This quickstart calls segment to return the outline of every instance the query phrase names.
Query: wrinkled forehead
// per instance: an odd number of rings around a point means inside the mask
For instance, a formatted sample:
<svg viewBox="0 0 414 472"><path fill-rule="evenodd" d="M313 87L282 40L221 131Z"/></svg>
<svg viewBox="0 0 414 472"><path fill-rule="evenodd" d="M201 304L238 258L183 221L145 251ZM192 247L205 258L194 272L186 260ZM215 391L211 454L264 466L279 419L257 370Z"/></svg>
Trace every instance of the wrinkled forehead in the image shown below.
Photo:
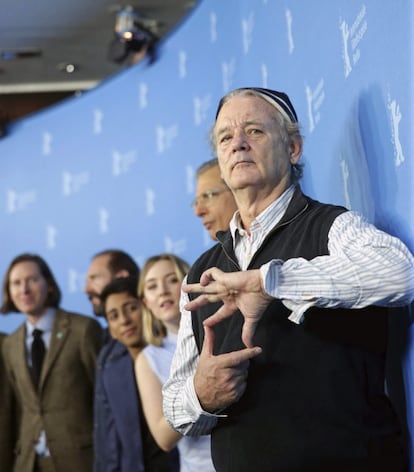
<svg viewBox="0 0 414 472"><path fill-rule="evenodd" d="M262 124L269 121L276 121L279 114L277 110L265 100L255 95L237 95L230 98L221 107L216 119L213 130L216 135L230 129L241 126L245 126L251 124Z"/></svg>

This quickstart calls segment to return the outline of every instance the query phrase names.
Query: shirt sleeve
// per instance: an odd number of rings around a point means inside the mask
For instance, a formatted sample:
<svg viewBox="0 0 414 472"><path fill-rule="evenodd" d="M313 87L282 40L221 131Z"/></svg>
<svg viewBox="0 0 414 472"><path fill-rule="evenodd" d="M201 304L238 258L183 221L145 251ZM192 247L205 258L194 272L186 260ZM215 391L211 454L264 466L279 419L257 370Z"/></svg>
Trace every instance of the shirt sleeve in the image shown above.
<svg viewBox="0 0 414 472"><path fill-rule="evenodd" d="M414 258L406 246L399 239L384 232L371 225L358 213L350 211L337 216L328 234L328 255L320 256L310 260L295 258L284 261L274 259L260 268L264 290L270 295L281 300L292 312L289 319L297 323L301 322L305 311L312 306L331 308L339 307L350 308L361 308L371 305L390 306L399 306L408 304L414 299Z"/></svg>
<svg viewBox="0 0 414 472"><path fill-rule="evenodd" d="M198 363L199 354L193 333L191 317L191 313L183 308L188 301L188 295L182 291L180 303L181 307L181 318L177 341L177 346L172 363L169 377L163 388L163 404L164 416L172 427L183 435L197 436L209 434L217 422L217 418L221 415L214 415L204 411L201 407L194 388L194 376Z"/></svg>

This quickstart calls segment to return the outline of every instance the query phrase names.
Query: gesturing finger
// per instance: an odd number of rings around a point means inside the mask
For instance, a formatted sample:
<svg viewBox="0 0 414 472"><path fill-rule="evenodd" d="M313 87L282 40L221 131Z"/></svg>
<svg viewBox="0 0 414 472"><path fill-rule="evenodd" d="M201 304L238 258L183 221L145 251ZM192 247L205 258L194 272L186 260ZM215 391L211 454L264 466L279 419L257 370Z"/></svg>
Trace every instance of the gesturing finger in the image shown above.
<svg viewBox="0 0 414 472"><path fill-rule="evenodd" d="M214 294L218 296L224 296L229 292L224 285L216 281L212 281L208 284L195 283L191 284L183 284L182 287L183 291L187 293L204 294Z"/></svg>
<svg viewBox="0 0 414 472"><path fill-rule="evenodd" d="M204 327L204 338L201 356L204 353L211 356L214 355L214 342L215 338L213 329L211 327L205 326Z"/></svg>
<svg viewBox="0 0 414 472"><path fill-rule="evenodd" d="M217 366L221 368L228 369L241 368L243 372L246 369L246 364L251 359L262 353L262 349L260 347L256 346L214 356ZM211 327L204 325L204 330L205 336L203 344L202 352L213 356L214 342L214 333Z"/></svg>
<svg viewBox="0 0 414 472"><path fill-rule="evenodd" d="M262 352L262 349L259 347L251 347L237 351L233 351L229 353L217 355L216 358L220 365L220 367L227 368L240 367L249 360ZM214 356L214 344L215 338L214 331L211 327L204 323L204 337L202 349L202 354L209 356Z"/></svg>
<svg viewBox="0 0 414 472"><path fill-rule="evenodd" d="M235 304L226 303L228 304L223 304L215 313L204 320L204 325L211 327L219 323L225 319L229 317L236 311L237 307Z"/></svg>
<svg viewBox="0 0 414 472"><path fill-rule="evenodd" d="M220 362L220 366L224 368L233 368L241 366L242 364L251 359L262 353L262 349L257 346L256 347L241 349L243 350L234 351L216 356L216 361Z"/></svg>
<svg viewBox="0 0 414 472"><path fill-rule="evenodd" d="M220 301L221 299L219 296L210 294L202 294L193 300L191 300L184 305L184 308L189 311L195 310L209 303L212 303Z"/></svg>
<svg viewBox="0 0 414 472"><path fill-rule="evenodd" d="M253 320L249 318L245 318L242 330L242 340L246 347L250 348L253 347L253 336L255 332L258 321L257 319Z"/></svg>

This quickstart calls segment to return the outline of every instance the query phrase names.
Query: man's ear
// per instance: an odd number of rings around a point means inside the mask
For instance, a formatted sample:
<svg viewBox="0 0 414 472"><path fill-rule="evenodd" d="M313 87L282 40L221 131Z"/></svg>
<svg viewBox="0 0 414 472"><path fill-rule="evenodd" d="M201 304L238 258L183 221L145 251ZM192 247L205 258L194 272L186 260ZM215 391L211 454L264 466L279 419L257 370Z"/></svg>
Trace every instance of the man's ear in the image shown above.
<svg viewBox="0 0 414 472"><path fill-rule="evenodd" d="M115 278L125 278L130 276L130 274L127 269L123 269L115 273Z"/></svg>
<svg viewBox="0 0 414 472"><path fill-rule="evenodd" d="M302 147L303 143L301 137L293 137L290 142L290 162L292 165L298 163L300 159L302 152Z"/></svg>

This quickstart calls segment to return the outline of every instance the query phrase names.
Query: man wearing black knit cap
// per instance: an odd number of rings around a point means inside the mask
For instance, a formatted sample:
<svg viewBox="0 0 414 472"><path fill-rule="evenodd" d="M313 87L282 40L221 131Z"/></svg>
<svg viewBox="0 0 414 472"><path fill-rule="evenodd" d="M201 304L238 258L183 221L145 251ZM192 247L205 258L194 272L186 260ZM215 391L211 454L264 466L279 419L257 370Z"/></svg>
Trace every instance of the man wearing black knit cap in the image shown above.
<svg viewBox="0 0 414 472"><path fill-rule="evenodd" d="M233 193L239 210L232 219L229 231L217 233L218 242L195 262L183 287L182 316L176 351L169 379L164 387L164 412L171 425L184 434L197 435L211 433L213 463L219 472L372 471L406 471L406 459L401 443L398 420L384 391L384 361L386 345L387 312L385 307L409 304L414 298L414 257L401 241L377 229L357 214L342 207L320 203L304 195L300 190L302 140L295 110L286 93L260 88L243 88L231 92L220 101L212 134L212 143L217 154L223 178Z"/></svg>

